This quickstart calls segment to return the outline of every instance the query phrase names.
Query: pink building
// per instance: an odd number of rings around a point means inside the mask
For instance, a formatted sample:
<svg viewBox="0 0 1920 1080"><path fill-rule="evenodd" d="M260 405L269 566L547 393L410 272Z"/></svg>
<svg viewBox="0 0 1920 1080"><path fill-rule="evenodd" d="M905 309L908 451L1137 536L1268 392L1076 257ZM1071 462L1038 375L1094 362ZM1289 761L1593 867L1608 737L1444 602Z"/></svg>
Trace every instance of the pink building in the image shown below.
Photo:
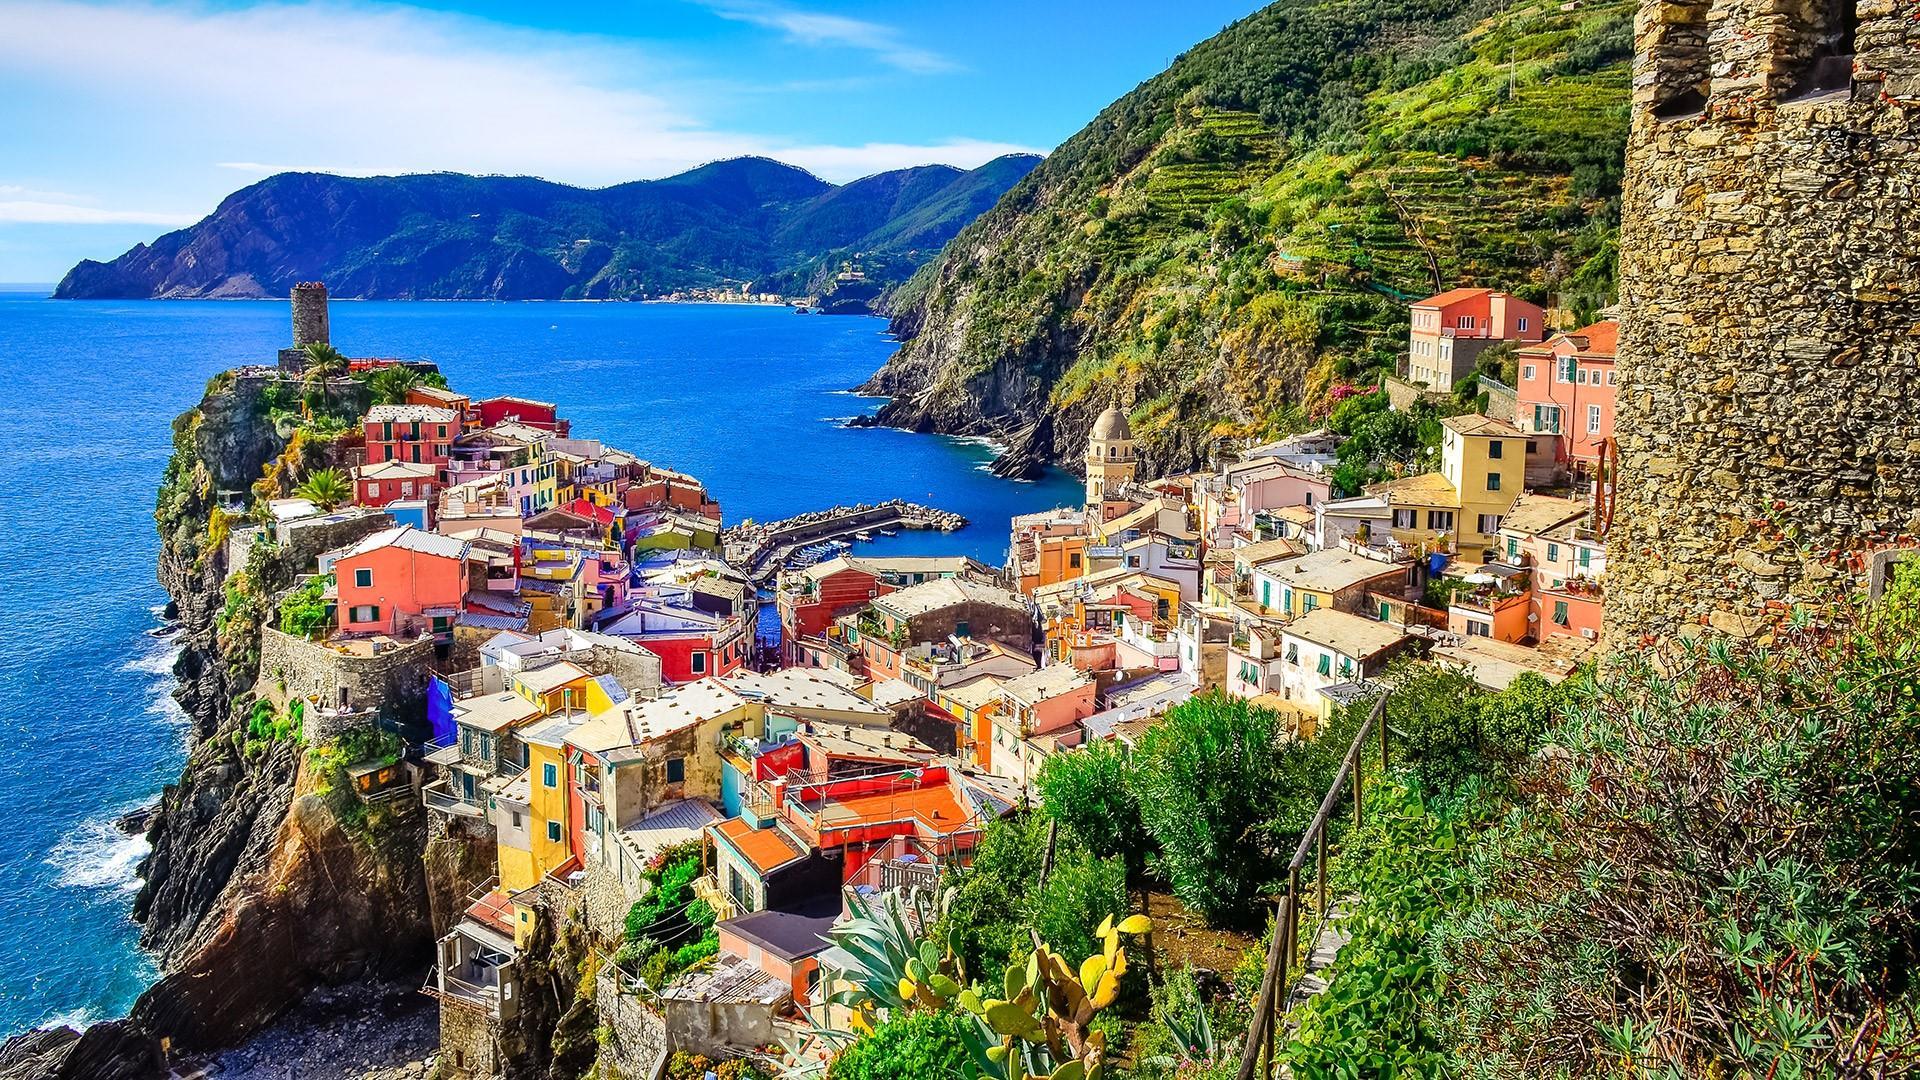
<svg viewBox="0 0 1920 1080"><path fill-rule="evenodd" d="M1455 382L1471 373L1481 352L1498 341L1538 342L1546 337L1545 312L1538 306L1503 292L1481 288L1453 289L1411 305L1407 378L1435 390L1452 391Z"/></svg>
<svg viewBox="0 0 1920 1080"><path fill-rule="evenodd" d="M1517 426L1528 435L1533 451L1528 458L1537 478L1549 461L1552 472L1590 472L1600 457L1602 443L1613 436L1616 392L1615 357L1619 325L1607 319L1517 352Z"/></svg>
<svg viewBox="0 0 1920 1080"><path fill-rule="evenodd" d="M356 503L364 506L383 507L395 501L426 500L430 505L435 501L438 485L439 468L431 463L416 464L397 460L388 460L375 464L364 465L355 470Z"/></svg>
<svg viewBox="0 0 1920 1080"><path fill-rule="evenodd" d="M1502 522L1499 544L1502 562L1527 568L1531 575L1529 625L1531 636L1540 642L1555 634L1575 635L1590 640L1597 639L1603 630L1606 553L1603 540L1590 528L1590 511L1586 502L1534 494L1523 495Z"/></svg>
<svg viewBox="0 0 1920 1080"><path fill-rule="evenodd" d="M366 455L366 464L373 465L391 461L434 466L437 479L443 485L447 482L445 470L453 440L460 432L460 414L453 409L423 405L379 405L368 411L364 422Z"/></svg>
<svg viewBox="0 0 1920 1080"><path fill-rule="evenodd" d="M468 542L402 526L371 534L342 552L333 561L338 601L338 631L347 634L382 633L409 639L426 632L438 636L450 634L454 620L465 608Z"/></svg>

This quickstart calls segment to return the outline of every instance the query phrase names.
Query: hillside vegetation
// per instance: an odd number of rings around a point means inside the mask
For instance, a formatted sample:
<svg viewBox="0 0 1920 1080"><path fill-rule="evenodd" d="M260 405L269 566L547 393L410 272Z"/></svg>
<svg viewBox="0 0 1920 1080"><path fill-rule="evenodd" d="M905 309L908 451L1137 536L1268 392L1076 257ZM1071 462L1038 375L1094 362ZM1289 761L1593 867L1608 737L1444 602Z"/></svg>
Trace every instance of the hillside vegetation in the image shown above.
<svg viewBox="0 0 1920 1080"><path fill-rule="evenodd" d="M1031 155L1009 155L970 171L935 164L883 173L836 186L790 165L755 157L716 162L668 178L587 190L533 178L444 174L354 178L312 173L282 173L233 194L203 221L131 250L109 263L84 261L67 274L55 295L73 298L284 296L297 281L325 280L336 297L427 299L607 299L648 297L691 288L751 285L756 292L815 293L830 289L844 261L857 260L875 284L901 281L1035 165Z"/></svg>
<svg viewBox="0 0 1920 1080"><path fill-rule="evenodd" d="M1469 0L1282 0L1229 27L1102 112L895 294L896 330L911 338L870 385L897 397L882 419L916 429L997 434L1014 442L1005 464L1013 471L1077 456L1092 418L1111 401L1128 408L1150 464L1173 469L1202 459L1215 439L1297 429L1328 407L1330 387L1390 368L1404 344L1406 300L1465 283L1510 288L1536 300L1595 303L1611 295L1631 51L1631 4L1522 3L1501 13Z"/></svg>

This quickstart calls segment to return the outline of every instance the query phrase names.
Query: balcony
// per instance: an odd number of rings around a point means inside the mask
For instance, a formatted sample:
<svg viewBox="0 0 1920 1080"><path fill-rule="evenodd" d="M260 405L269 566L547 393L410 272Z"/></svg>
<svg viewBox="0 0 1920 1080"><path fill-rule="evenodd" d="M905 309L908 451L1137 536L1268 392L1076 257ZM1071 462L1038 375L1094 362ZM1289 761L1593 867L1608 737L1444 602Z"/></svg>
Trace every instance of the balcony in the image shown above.
<svg viewBox="0 0 1920 1080"><path fill-rule="evenodd" d="M457 737L451 736L422 745L422 760L429 764L444 767L451 767L459 763L462 756Z"/></svg>
<svg viewBox="0 0 1920 1080"><path fill-rule="evenodd" d="M427 809L453 816L479 819L484 817L484 808L466 800L451 789L446 780L442 779L422 788L422 802Z"/></svg>

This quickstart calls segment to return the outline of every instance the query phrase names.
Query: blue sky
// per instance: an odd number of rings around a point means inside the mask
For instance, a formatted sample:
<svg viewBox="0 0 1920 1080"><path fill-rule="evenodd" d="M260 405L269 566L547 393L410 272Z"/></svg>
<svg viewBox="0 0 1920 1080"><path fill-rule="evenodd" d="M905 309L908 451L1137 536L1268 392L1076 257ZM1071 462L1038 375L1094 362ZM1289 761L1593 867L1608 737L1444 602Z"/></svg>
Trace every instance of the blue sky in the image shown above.
<svg viewBox="0 0 1920 1080"><path fill-rule="evenodd" d="M87 3L70 0L0 0L0 282L52 282L81 257L104 259L207 214L225 194L278 170L307 168L354 174L437 170L531 174L590 186L664 175L715 158L758 152L796 163L834 181L930 160L970 166L1009 150L1047 151L1187 47L1258 6L1258 0L578 0L538 3Z"/></svg>

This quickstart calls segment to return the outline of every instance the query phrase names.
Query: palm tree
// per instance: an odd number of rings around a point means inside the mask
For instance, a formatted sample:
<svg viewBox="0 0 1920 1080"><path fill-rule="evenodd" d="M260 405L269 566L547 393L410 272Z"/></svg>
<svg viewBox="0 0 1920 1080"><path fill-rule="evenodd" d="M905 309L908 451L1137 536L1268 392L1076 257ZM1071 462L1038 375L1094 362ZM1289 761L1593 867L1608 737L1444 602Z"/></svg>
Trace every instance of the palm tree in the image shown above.
<svg viewBox="0 0 1920 1080"><path fill-rule="evenodd" d="M329 344L312 342L304 346L303 380L308 415L323 410L331 404L330 380L346 373L348 369L348 359ZM316 410L316 401L322 409Z"/></svg>
<svg viewBox="0 0 1920 1080"><path fill-rule="evenodd" d="M411 368L397 365L378 370L367 382L375 404L405 405L410 392L422 384L421 376Z"/></svg>
<svg viewBox="0 0 1920 1080"><path fill-rule="evenodd" d="M352 484L338 469L327 468L313 471L293 494L297 497L306 499L324 510L331 510L350 499L353 494Z"/></svg>
<svg viewBox="0 0 1920 1080"><path fill-rule="evenodd" d="M310 342L301 348L304 354L303 371L308 380L324 380L344 374L348 368L348 359L328 343Z"/></svg>

